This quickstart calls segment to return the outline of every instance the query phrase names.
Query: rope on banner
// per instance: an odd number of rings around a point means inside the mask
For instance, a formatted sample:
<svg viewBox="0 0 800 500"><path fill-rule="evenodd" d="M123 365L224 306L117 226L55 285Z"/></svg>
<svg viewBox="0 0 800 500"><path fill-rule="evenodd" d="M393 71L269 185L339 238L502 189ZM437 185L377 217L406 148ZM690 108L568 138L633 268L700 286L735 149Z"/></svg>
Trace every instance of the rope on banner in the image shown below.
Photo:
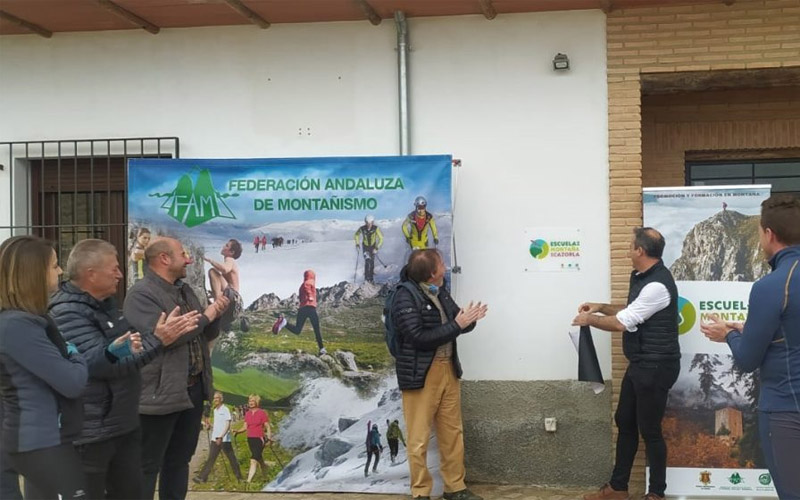
<svg viewBox="0 0 800 500"><path fill-rule="evenodd" d="M462 165L461 159L452 159L452 166L454 170L453 181L452 218L451 216L452 224L452 228L451 233L453 253L453 265L451 269L452 274L461 274L461 267L458 265L455 232L455 221L458 180L458 170Z"/></svg>

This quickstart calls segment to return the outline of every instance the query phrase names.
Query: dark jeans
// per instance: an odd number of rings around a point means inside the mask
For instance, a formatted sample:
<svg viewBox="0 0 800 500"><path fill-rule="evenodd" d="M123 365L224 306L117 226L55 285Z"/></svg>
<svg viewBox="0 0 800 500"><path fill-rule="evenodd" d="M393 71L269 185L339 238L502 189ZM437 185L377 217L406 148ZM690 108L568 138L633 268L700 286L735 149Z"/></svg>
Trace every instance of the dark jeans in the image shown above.
<svg viewBox="0 0 800 500"><path fill-rule="evenodd" d="M377 471L377 468L380 457L381 452L379 446L373 446L368 450L367 457L367 461L364 470L366 475L368 472L372 457L374 454L375 459L373 467L373 471Z"/></svg>
<svg viewBox="0 0 800 500"><path fill-rule="evenodd" d="M189 463L196 447L201 427L201 419L203 411L203 384L199 382L188 388L189 397L194 405L191 409L164 415L140 415L142 438L142 468L143 476L142 499L153 499L156 481L160 473L159 488L159 500L183 500L186 496L188 487Z"/></svg>
<svg viewBox="0 0 800 500"><path fill-rule="evenodd" d="M758 413L760 443L767 466L773 479L776 490L780 499L800 499L800 446L800 412L762 412Z"/></svg>
<svg viewBox="0 0 800 500"><path fill-rule="evenodd" d="M370 283L374 282L374 268L375 258L374 254L375 250L375 247L369 246L362 246L363 253L364 257L364 277L365 281Z"/></svg>
<svg viewBox="0 0 800 500"><path fill-rule="evenodd" d="M209 444L209 456L199 476L202 481L206 482L216 460L221 450L225 454L229 461L234 474L237 479L241 480L242 478L237 458L236 457L231 442L223 442L220 444L213 440Z"/></svg>
<svg viewBox="0 0 800 500"><path fill-rule="evenodd" d="M10 453L9 457L12 468L25 478L25 499L86 499L85 481L78 453L72 444L64 444L59 446L19 453Z"/></svg>
<svg viewBox="0 0 800 500"><path fill-rule="evenodd" d="M87 483L87 494L89 499L129 499L140 498L142 494L141 475L142 468L141 433L138 429L129 433L98 442L77 446Z"/></svg>
<svg viewBox="0 0 800 500"><path fill-rule="evenodd" d="M392 460L397 456L399 449L399 440L395 438L393 439L387 439L390 450L390 456Z"/></svg>
<svg viewBox="0 0 800 500"><path fill-rule="evenodd" d="M286 328L293 333L297 335L300 334L307 319L311 322L319 349L323 349L323 343L320 329L319 320L315 306L304 306L299 308L295 325L287 324Z"/></svg>
<svg viewBox="0 0 800 500"><path fill-rule="evenodd" d="M616 460L610 483L613 489L627 491L631 470L638 447L640 432L645 442L647 460L650 468L649 492L663 496L666 488L666 470L667 448L662 433L662 422L665 412L669 390L676 381L680 371L679 360L659 362L638 362L630 364L622 380L618 405L615 415L616 424L619 430L616 449Z"/></svg>

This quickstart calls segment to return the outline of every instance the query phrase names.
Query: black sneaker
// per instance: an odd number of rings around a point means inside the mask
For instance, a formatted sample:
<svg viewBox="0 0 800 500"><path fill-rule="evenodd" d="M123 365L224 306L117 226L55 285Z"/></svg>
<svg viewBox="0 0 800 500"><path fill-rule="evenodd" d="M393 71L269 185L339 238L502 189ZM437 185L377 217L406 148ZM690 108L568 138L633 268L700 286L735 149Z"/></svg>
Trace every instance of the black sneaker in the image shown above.
<svg viewBox="0 0 800 500"><path fill-rule="evenodd" d="M477 495L473 493L468 489L464 489L456 492L447 493L446 491L443 495L444 500L484 500L483 497Z"/></svg>

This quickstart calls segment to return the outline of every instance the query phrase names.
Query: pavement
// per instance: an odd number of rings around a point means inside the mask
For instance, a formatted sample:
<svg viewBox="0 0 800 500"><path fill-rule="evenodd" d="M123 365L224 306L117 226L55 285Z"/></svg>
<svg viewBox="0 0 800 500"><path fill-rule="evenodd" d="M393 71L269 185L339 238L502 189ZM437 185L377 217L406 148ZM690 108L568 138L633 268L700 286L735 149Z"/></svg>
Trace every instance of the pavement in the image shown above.
<svg viewBox="0 0 800 500"><path fill-rule="evenodd" d="M236 492L190 492L187 498L191 500L332 500L404 500L411 499L410 495L361 494L351 493L266 493L258 492L254 493ZM477 494L483 496L485 500L573 500L582 498L583 494L587 493L587 489L561 489L514 485L470 485L470 489Z"/></svg>
<svg viewBox="0 0 800 500"><path fill-rule="evenodd" d="M252 493L238 492L190 492L187 498L191 500L354 500L410 500L410 495L361 494L351 493L270 493L256 492ZM592 489L563 489L516 485L469 485L472 491L484 497L485 500L578 500ZM731 497L703 497L702 500L718 500L731 499ZM686 497L666 497L671 500L698 500ZM762 497L754 497L750 500L758 500ZM775 500L774 496L763 500ZM632 496L638 500L642 496ZM442 497L431 497L438 500Z"/></svg>

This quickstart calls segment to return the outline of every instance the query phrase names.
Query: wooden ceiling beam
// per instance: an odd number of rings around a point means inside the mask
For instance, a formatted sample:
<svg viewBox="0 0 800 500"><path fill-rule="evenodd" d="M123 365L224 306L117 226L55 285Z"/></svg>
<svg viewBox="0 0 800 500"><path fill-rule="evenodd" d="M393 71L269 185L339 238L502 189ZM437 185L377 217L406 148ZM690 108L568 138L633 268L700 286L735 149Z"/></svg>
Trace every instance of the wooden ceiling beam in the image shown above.
<svg viewBox="0 0 800 500"><path fill-rule="evenodd" d="M143 29L154 35L160 33L160 27L159 27L134 13L118 5L110 0L96 0L99 5L134 25Z"/></svg>
<svg viewBox="0 0 800 500"><path fill-rule="evenodd" d="M479 0L480 9L486 19L491 20L497 16L497 12L495 8L492 3L492 0Z"/></svg>
<svg viewBox="0 0 800 500"><path fill-rule="evenodd" d="M0 11L0 19L3 19L11 23L21 27L39 35L45 38L51 38L53 33L50 31L38 25L32 23L1 10Z"/></svg>
<svg viewBox="0 0 800 500"><path fill-rule="evenodd" d="M265 29L269 28L271 24L257 13L248 7L240 0L224 0L224 2L234 10L254 24L259 26L260 28Z"/></svg>
<svg viewBox="0 0 800 500"><path fill-rule="evenodd" d="M370 23L376 26L381 23L382 19L377 13L371 5L365 0L354 0L355 2L362 11L367 19L371 22Z"/></svg>
<svg viewBox="0 0 800 500"><path fill-rule="evenodd" d="M791 67L773 68L742 70L721 70L707 71L641 74L641 93L646 96L675 94L679 93L724 90L788 87L800 87L800 68Z"/></svg>
<svg viewBox="0 0 800 500"><path fill-rule="evenodd" d="M611 13L614 9L613 0L600 0L600 7L602 11L606 14L607 14Z"/></svg>

